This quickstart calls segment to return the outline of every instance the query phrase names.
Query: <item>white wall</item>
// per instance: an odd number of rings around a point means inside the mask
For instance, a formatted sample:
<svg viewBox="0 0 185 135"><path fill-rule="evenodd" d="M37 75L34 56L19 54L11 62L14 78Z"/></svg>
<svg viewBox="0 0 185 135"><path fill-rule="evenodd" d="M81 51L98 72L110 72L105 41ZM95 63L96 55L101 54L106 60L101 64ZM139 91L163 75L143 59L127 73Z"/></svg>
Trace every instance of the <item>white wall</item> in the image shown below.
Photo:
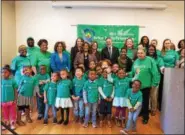
<svg viewBox="0 0 185 135"><path fill-rule="evenodd" d="M37 42L41 38L46 38L49 42L49 50L52 51L54 43L59 40L63 40L66 41L68 51L73 46L76 38L76 27L70 25L77 24L86 24L125 25L141 25L147 28L140 28L140 37L144 35L148 35L150 39L155 38L159 40L160 48L162 41L166 38L170 38L176 45L179 40L184 38L184 1L177 1L179 2L169 1L170 2L165 1L159 2L161 1L147 1L142 3L163 3L168 5L167 9L162 11L150 10L142 10L120 9L84 9L61 9L52 8L52 1L16 1L16 42L17 46L24 43L25 44L28 36L33 36ZM137 2L143 2L139 1Z"/></svg>
<svg viewBox="0 0 185 135"><path fill-rule="evenodd" d="M2 59L2 65L9 64L10 64L12 60L15 56L17 51L16 50L16 29L15 12L15 1L2 1L2 55L1 53Z"/></svg>

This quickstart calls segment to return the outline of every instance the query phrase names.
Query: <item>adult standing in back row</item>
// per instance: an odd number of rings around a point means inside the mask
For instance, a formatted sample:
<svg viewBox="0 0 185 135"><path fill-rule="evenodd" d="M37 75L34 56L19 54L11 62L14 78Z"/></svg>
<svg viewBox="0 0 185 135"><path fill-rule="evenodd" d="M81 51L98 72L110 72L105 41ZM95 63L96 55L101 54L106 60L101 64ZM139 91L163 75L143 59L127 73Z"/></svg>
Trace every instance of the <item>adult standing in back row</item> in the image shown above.
<svg viewBox="0 0 185 135"><path fill-rule="evenodd" d="M119 52L118 48L113 46L112 44L112 40L109 36L109 38L106 38L106 47L103 48L101 54L101 58L102 60L106 59L110 60L112 64L117 63L118 58L119 56Z"/></svg>

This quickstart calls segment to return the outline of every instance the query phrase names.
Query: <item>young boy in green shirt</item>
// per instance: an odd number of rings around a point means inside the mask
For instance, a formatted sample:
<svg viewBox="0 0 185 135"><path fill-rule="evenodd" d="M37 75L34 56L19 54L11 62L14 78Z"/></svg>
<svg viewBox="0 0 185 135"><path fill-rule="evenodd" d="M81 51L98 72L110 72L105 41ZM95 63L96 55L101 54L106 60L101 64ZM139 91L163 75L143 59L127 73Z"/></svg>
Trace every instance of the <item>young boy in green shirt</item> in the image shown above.
<svg viewBox="0 0 185 135"><path fill-rule="evenodd" d="M141 83L139 80L134 80L132 84L132 88L130 89L128 89L127 96L127 102L129 111L127 125L126 123L126 128L122 130L120 130L121 133L126 134L130 131L131 128L132 132L136 132L136 125L137 119L142 107L142 92L140 91Z"/></svg>
<svg viewBox="0 0 185 135"><path fill-rule="evenodd" d="M74 105L74 109L72 110L74 110L75 122L79 122L78 121L80 118L80 123L83 123L84 111L83 93L83 87L86 80L83 77L83 68L79 67L78 66L75 70L75 76L73 80L72 81L72 97Z"/></svg>
<svg viewBox="0 0 185 135"><path fill-rule="evenodd" d="M99 94L98 90L99 88L99 84L97 80L96 79L96 71L92 70L89 70L88 77L89 79L85 82L83 90L83 98L85 105L85 120L83 126L85 128L89 127L88 126L88 124L91 111L92 113L92 124L93 128L96 128L97 127L96 120L96 112L98 104L99 98Z"/></svg>
<svg viewBox="0 0 185 135"><path fill-rule="evenodd" d="M51 82L49 82L45 85L43 89L44 89L44 100L45 106L44 121L44 125L48 124L48 111L50 107L52 108L53 118L53 124L56 124L57 122L56 113L56 109L55 105L57 90L57 82L59 78L59 74L57 73L52 73L51 80Z"/></svg>
<svg viewBox="0 0 185 135"><path fill-rule="evenodd" d="M50 81L50 77L48 73L46 73L46 66L44 65L42 65L38 68L40 68L39 71L40 73L36 75L36 78L39 84L39 93L38 91L36 95L37 99L37 103L38 117L37 119L40 120L44 117L45 104L44 103L44 89L43 89L47 82L48 83Z"/></svg>

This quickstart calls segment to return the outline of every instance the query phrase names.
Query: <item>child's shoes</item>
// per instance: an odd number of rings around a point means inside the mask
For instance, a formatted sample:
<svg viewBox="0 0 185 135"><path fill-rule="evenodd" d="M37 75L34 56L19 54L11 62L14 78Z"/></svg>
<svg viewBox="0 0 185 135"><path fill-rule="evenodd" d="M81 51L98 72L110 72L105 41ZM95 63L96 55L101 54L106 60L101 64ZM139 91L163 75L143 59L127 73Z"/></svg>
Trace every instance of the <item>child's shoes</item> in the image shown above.
<svg viewBox="0 0 185 135"><path fill-rule="evenodd" d="M69 121L67 120L65 120L63 124L66 125L67 125Z"/></svg>
<svg viewBox="0 0 185 135"><path fill-rule="evenodd" d="M128 134L128 131L123 129L119 131L121 132L119 133L124 134Z"/></svg>
<svg viewBox="0 0 185 135"><path fill-rule="evenodd" d="M44 119L44 123L42 124L47 125L48 124L48 120L46 119Z"/></svg>
<svg viewBox="0 0 185 135"><path fill-rule="evenodd" d="M54 118L53 120L53 124L57 124L57 118Z"/></svg>
<svg viewBox="0 0 185 135"><path fill-rule="evenodd" d="M92 125L93 128L97 128L97 125L96 124L92 124Z"/></svg>
<svg viewBox="0 0 185 135"><path fill-rule="evenodd" d="M89 127L87 126L89 125L84 123L83 126L85 128Z"/></svg>

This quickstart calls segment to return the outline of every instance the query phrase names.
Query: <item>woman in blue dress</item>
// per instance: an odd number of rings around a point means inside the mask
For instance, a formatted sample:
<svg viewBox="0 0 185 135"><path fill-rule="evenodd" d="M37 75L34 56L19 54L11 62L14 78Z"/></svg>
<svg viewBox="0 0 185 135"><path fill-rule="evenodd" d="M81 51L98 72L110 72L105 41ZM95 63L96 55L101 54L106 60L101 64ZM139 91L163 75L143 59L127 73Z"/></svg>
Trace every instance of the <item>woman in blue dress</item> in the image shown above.
<svg viewBox="0 0 185 135"><path fill-rule="evenodd" d="M57 41L54 47L54 51L55 51L51 56L51 68L53 72L58 72L62 70L63 69L67 69L68 71L69 72L71 68L70 58L68 54L65 52L64 53L65 43L61 41L58 42Z"/></svg>

